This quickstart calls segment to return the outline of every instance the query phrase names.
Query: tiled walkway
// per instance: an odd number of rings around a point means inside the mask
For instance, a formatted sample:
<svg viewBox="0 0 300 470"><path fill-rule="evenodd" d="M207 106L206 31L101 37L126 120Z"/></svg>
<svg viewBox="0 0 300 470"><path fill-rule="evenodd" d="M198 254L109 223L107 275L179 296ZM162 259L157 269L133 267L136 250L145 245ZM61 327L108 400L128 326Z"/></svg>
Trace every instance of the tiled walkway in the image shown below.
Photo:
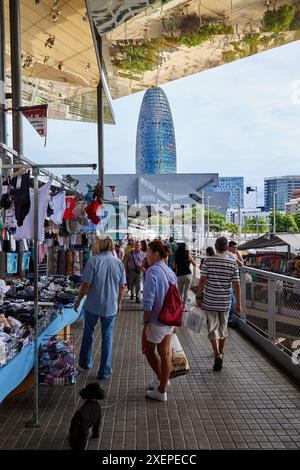
<svg viewBox="0 0 300 470"><path fill-rule="evenodd" d="M145 386L153 376L141 351L140 340L142 311L135 305L127 300L118 320L114 340L113 364L114 368L113 378L105 383L107 398L103 402L103 417L100 438L89 442L89 449L159 449L300 449L300 390L257 349L235 330L231 330L223 370L217 373L212 371L213 359L205 327L200 336L181 327L178 334L189 359L191 369L188 375L173 379L168 391L168 401L164 403L145 399ZM4 402L0 407L0 449L66 449L68 427L74 411L74 400L73 387L40 389L40 429L24 428L31 415L33 394L31 390ZM78 391L88 381L94 380L97 368L100 334L98 330L94 352L94 364L88 375L80 375L77 386ZM72 328L78 350L83 324L79 321Z"/></svg>

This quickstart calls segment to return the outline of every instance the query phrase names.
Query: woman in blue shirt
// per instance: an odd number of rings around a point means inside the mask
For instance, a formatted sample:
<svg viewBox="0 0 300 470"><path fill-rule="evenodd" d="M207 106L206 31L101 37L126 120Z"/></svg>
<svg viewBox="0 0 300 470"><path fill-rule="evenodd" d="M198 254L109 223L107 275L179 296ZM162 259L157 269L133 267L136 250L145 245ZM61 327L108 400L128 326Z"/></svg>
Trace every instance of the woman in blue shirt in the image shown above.
<svg viewBox="0 0 300 470"><path fill-rule="evenodd" d="M77 299L74 305L76 311L85 295L87 296L84 307L84 329L79 359L79 365L81 369L89 370L92 366L92 355L94 331L97 323L100 317L102 336L100 366L97 373L97 377L101 380L111 378L111 364L113 333L116 320L116 316L119 310L126 284L126 278L124 265L118 258L113 256L114 245L113 240L106 236L101 238L97 237L95 241L95 255L89 260L84 269L82 276L82 285Z"/></svg>
<svg viewBox="0 0 300 470"><path fill-rule="evenodd" d="M171 370L171 359L170 348L171 336L174 330L173 326L164 325L158 321L157 317L162 308L170 283L176 284L177 280L175 274L163 261L166 255L163 242L156 240L149 243L147 253L147 260L150 266L146 272L143 290L144 316L144 324L142 336L142 348L149 364L158 377L149 384L146 396L155 400L166 401L167 397L166 389Z"/></svg>

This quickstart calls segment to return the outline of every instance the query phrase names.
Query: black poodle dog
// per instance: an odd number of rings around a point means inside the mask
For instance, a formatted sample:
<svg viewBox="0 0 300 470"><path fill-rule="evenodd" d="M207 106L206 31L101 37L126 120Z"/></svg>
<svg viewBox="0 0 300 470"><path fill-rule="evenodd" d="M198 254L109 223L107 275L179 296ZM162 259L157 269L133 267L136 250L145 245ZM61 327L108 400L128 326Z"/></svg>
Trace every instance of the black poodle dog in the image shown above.
<svg viewBox="0 0 300 470"><path fill-rule="evenodd" d="M98 401L104 399L105 395L104 391L97 382L93 382L86 385L86 387L79 392L82 399L86 400L82 407L75 413L71 421L69 432L69 443L72 450L85 450L87 446L90 428L92 428L92 438L96 438L99 437L99 429L101 421L101 407Z"/></svg>

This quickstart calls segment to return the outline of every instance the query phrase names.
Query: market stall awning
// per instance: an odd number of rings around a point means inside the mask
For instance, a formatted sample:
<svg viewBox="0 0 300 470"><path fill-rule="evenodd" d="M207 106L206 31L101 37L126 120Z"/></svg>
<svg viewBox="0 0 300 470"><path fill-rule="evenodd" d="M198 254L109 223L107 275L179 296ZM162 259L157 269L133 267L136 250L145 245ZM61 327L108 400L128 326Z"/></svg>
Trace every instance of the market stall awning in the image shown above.
<svg viewBox="0 0 300 470"><path fill-rule="evenodd" d="M258 249L274 247L279 246L290 246L297 250L300 250L300 233L280 233L276 235L272 234L267 234L257 238L249 241L239 246L238 249L241 250Z"/></svg>
<svg viewBox="0 0 300 470"><path fill-rule="evenodd" d="M98 39L102 38L104 81L109 85L105 89L104 104L105 122L114 122L110 96L115 99L178 79L300 39L300 3L293 0L278 0L274 3L261 0L237 0L233 1L217 0L70 0L20 0L21 12L21 30L23 94L24 105L49 103L49 118L96 122L97 118L97 85L99 81L99 67L97 55ZM9 24L9 0L4 0L6 24L7 92L11 91Z"/></svg>

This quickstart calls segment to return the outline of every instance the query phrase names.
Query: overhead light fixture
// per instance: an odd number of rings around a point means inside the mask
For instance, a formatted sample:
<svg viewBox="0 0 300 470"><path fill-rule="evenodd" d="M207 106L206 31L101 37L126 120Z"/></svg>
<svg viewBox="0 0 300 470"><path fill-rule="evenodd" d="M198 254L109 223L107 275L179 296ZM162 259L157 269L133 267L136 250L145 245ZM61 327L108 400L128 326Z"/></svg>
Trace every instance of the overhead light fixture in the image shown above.
<svg viewBox="0 0 300 470"><path fill-rule="evenodd" d="M51 13L52 18L54 23L56 23L61 13L61 10L58 10L54 8Z"/></svg>
<svg viewBox="0 0 300 470"><path fill-rule="evenodd" d="M49 60L49 56L45 56L43 62L45 65Z"/></svg>
<svg viewBox="0 0 300 470"><path fill-rule="evenodd" d="M200 204L202 204L202 197L200 197L197 195L193 193L189 194L189 197L195 201Z"/></svg>
<svg viewBox="0 0 300 470"><path fill-rule="evenodd" d="M58 64L58 68L59 70L63 70L64 67L63 62L59 62Z"/></svg>
<svg viewBox="0 0 300 470"><path fill-rule="evenodd" d="M88 73L90 72L90 63L88 63L85 68L85 72Z"/></svg>
<svg viewBox="0 0 300 470"><path fill-rule="evenodd" d="M49 35L49 36L45 43L45 47L53 48L55 43L55 37L56 39L55 35Z"/></svg>
<svg viewBox="0 0 300 470"><path fill-rule="evenodd" d="M85 22L89 21L88 20L87 10L83 16L82 15L82 20Z"/></svg>
<svg viewBox="0 0 300 470"><path fill-rule="evenodd" d="M33 60L32 56L28 55L25 59L23 66L24 69L29 68L32 64Z"/></svg>

